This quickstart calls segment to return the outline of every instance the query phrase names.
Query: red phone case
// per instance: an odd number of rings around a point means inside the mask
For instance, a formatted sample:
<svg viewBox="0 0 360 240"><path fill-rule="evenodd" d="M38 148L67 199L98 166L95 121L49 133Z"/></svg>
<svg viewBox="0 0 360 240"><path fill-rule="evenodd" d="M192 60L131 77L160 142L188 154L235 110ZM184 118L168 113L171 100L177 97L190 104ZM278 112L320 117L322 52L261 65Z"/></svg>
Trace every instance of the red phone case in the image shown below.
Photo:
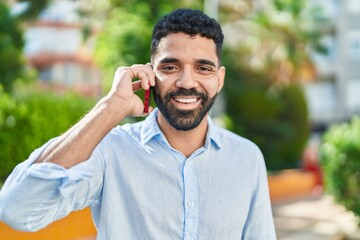
<svg viewBox="0 0 360 240"><path fill-rule="evenodd" d="M144 104L144 113L148 113L149 112L150 98L151 92L151 88L149 88L149 89L145 91Z"/></svg>

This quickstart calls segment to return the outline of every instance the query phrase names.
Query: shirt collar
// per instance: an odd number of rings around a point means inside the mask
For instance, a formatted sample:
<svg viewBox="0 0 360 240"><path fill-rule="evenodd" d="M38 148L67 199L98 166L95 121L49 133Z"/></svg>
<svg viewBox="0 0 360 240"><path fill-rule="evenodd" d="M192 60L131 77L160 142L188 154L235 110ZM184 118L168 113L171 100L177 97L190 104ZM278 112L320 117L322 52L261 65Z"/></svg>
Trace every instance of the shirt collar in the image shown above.
<svg viewBox="0 0 360 240"><path fill-rule="evenodd" d="M208 134L207 132L206 142L210 141L208 140L210 139L213 144L214 144L217 149L221 149L221 139L220 130L218 126L217 127L209 116L208 118Z"/></svg>
<svg viewBox="0 0 360 240"><path fill-rule="evenodd" d="M141 143L144 144L148 143L151 139L159 135L165 138L165 137L160 128L157 121L158 112L158 108L155 108L145 119L141 129ZM205 143L205 148L208 148L210 142L214 144L216 148L220 149L221 147L221 139L220 135L219 128L215 125L210 117L208 117L208 130Z"/></svg>
<svg viewBox="0 0 360 240"><path fill-rule="evenodd" d="M156 107L145 119L141 129L141 142L142 144L146 144L148 142L154 137L159 135L163 135L163 134L158 125L157 118L158 113L158 109Z"/></svg>

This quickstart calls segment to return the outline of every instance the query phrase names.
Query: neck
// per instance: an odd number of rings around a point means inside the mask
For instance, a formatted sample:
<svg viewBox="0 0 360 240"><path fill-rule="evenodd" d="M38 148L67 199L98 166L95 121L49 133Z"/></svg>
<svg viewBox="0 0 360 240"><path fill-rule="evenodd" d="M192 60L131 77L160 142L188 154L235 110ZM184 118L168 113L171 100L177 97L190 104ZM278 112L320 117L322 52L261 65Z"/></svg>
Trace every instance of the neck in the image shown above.
<svg viewBox="0 0 360 240"><path fill-rule="evenodd" d="M159 111L158 120L159 126L166 138L170 145L175 149L181 152L185 157L189 157L192 153L201 147L205 144L206 135L208 127L207 115L196 128L186 131L178 130L171 126Z"/></svg>

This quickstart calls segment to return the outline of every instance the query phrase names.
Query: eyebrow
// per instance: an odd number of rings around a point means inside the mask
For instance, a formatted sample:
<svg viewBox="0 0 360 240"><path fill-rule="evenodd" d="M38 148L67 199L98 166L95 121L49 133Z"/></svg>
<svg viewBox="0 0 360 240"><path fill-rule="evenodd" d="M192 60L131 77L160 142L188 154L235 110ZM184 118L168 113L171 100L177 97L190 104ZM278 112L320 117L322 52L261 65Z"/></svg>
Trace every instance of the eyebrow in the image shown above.
<svg viewBox="0 0 360 240"><path fill-rule="evenodd" d="M171 63L175 63L180 62L179 59L174 58L170 58L166 57L160 60L161 65L162 64Z"/></svg>
<svg viewBox="0 0 360 240"><path fill-rule="evenodd" d="M173 63L179 63L180 61L179 59L175 58L170 58L166 57L160 60L161 65L162 64ZM216 65L213 61L205 59L200 59L196 60L196 63L200 64L209 65L215 67L216 67Z"/></svg>
<svg viewBox="0 0 360 240"><path fill-rule="evenodd" d="M212 61L205 59L200 59L196 61L198 64L210 65L211 66L216 67L216 64Z"/></svg>

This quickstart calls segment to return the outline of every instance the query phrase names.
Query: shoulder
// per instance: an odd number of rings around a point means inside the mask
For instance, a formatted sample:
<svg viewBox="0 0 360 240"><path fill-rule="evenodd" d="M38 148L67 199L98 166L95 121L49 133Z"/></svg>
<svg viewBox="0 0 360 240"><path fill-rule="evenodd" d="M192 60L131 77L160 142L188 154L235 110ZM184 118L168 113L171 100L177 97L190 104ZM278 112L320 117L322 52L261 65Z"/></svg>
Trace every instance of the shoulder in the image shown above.
<svg viewBox="0 0 360 240"><path fill-rule="evenodd" d="M92 159L98 159L95 161L103 161L105 165L107 165L114 162L118 162L122 159L126 159L130 155L132 155L141 149L142 147L141 141L139 141L140 135L136 129L136 124L126 124L121 126L120 125L113 128L101 141L94 150L91 156Z"/></svg>
<svg viewBox="0 0 360 240"><path fill-rule="evenodd" d="M227 163L233 163L240 164L241 168L247 169L251 172L256 172L264 168L265 162L264 157L259 147L252 141L244 137L238 135L224 128L216 127L216 134L217 136L215 141L218 146L218 152Z"/></svg>
<svg viewBox="0 0 360 240"><path fill-rule="evenodd" d="M214 129L215 130L221 145L226 148L232 148L234 151L241 150L245 149L257 152L261 152L259 148L253 141L228 130L217 126L215 126Z"/></svg>
<svg viewBox="0 0 360 240"><path fill-rule="evenodd" d="M123 125L119 125L115 127L109 132L105 138L107 141L111 141L123 139L133 138L136 140L140 140L142 126L142 122L138 122L136 123L127 123Z"/></svg>

